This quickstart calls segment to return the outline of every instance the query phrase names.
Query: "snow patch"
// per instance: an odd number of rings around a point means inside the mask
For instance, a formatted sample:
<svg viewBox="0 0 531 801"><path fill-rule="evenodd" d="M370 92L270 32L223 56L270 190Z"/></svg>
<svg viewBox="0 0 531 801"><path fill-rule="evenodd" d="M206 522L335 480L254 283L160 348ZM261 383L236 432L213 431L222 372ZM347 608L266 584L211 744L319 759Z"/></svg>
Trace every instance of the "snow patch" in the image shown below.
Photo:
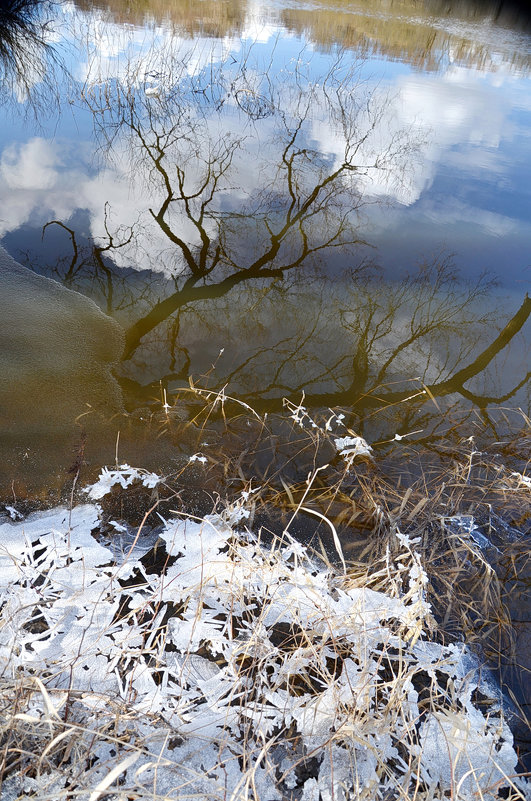
<svg viewBox="0 0 531 801"><path fill-rule="evenodd" d="M3 706L20 747L19 766L2 784L7 799L15 792L49 797L113 787L108 777L119 778L122 796L244 800L251 782L256 801L280 801L294 791L302 801L411 797L420 790L433 799L449 792L456 801L495 801L499 787L507 787L518 763L511 736L496 697L487 716L474 704L474 689L489 694L464 645L444 647L429 641L429 606L424 600L425 574L413 540L397 530L398 557L387 556L387 571L392 578L386 593L325 569L284 532L283 542L267 549L250 533L238 531L230 517L165 521L160 534L169 558L161 573L147 573L137 555L120 562L112 548L94 538L100 519L97 505L84 505L72 510L58 509L0 525L0 595L3 623L0 633ZM160 478L125 466L118 471L105 471L97 493L118 483ZM69 744L73 758L57 766L45 746L61 734ZM41 749L38 773L30 772L31 748ZM426 688L429 696L419 706L419 693ZM517 778L523 798L528 785ZM74 726L67 741L68 723Z"/></svg>

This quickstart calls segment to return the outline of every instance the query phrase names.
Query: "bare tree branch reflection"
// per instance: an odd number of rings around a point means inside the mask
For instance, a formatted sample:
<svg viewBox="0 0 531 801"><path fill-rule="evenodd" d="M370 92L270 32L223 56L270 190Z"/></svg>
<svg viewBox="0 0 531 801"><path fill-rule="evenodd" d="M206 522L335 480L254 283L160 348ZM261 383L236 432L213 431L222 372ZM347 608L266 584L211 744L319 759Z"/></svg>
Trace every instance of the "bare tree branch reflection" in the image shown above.
<svg viewBox="0 0 531 801"><path fill-rule="evenodd" d="M427 384L416 393L417 397L426 399L430 396L441 397L456 393L472 401L480 408L492 403L502 403L514 396L529 380L531 375L530 371L510 391L498 396L491 396L470 392L464 387L465 383L482 373L521 330L531 314L531 300L527 295L517 312L513 315L496 338L472 361L454 372L446 379ZM366 393L360 394L359 389L353 383L343 391L311 395L307 397L308 404L317 406L338 405L362 406L366 408L373 406L400 403L412 396L411 390L391 391L379 391L379 386L382 386L385 373L380 369L378 373L377 386L370 387ZM414 340L410 337L400 343L395 350L396 355L404 347L413 344ZM435 336L439 335L444 328L431 325L429 327ZM388 359L386 364L387 368L393 363Z"/></svg>
<svg viewBox="0 0 531 801"><path fill-rule="evenodd" d="M147 334L183 306L222 297L244 283L280 277L314 262L321 255L338 248L346 259L351 248L368 243L360 236L359 209L367 202L360 179L375 171L396 170L405 163L413 145L402 131L392 134L384 146L375 142L387 105L367 92L355 71L337 61L320 82L311 76L301 58L283 85L273 86L266 73L259 74L248 64L248 54L236 65L226 63L188 76L182 62L167 54L167 70L155 97L135 70L120 84L95 84L84 92L107 150L121 152L126 142L138 173L144 177L149 195L149 214L169 243L175 247L176 269L179 279L175 293L162 299L127 329L125 359L130 358ZM314 140L316 125L325 125L341 142L340 155L331 162L320 151ZM254 171L245 170L247 160L255 160ZM258 119L265 126L263 131L257 129Z"/></svg>
<svg viewBox="0 0 531 801"><path fill-rule="evenodd" d="M37 119L58 106L56 71L62 68L54 50L49 33L52 22L52 14L53 4L47 0L4 0L0 5L0 101L14 105L27 103Z"/></svg>
<svg viewBox="0 0 531 801"><path fill-rule="evenodd" d="M369 246L362 231L361 209L371 200L366 191L367 179L375 175L395 180L413 155L415 145L408 133L390 128L388 99L367 91L358 74L339 60L317 81L302 55L282 83L273 85L264 70L258 70L247 52L239 60L211 61L191 70L181 52L156 54L161 71L148 61L130 66L122 81L95 80L85 87L84 99L93 114L105 159L129 160L137 193L141 185L144 201L135 224L111 230L111 209L106 203L101 241L82 251L72 228L56 220L47 223L61 226L70 237L74 256L62 269L62 280L97 295L109 314L117 314L126 327L126 343L120 375L123 389L137 401L157 394L160 381L171 390L193 375L208 374L211 387L227 385L254 408L264 411L280 407L283 396L298 401L303 391L308 406L347 406L357 414L400 405L404 425L427 418L426 400L457 394L480 408L509 399L524 387L530 376L511 375L510 385L496 388L488 371L496 368L497 358L516 338L531 314L527 298L495 337L492 332L500 314L487 299L492 288L485 277L473 284L461 284L449 258L438 257L403 279L385 280L362 257ZM151 274L117 267L120 255L151 264ZM319 142L322 132L336 139L331 157Z"/></svg>

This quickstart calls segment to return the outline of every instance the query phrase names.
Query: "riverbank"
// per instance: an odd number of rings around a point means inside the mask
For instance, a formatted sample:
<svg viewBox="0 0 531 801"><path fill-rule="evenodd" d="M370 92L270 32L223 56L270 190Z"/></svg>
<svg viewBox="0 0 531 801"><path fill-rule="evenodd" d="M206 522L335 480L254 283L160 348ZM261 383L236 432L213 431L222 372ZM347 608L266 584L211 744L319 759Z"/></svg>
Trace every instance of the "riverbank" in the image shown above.
<svg viewBox="0 0 531 801"><path fill-rule="evenodd" d="M21 520L14 505L0 531L2 610L1 650L2 682L3 799L68 797L91 799L200 798L312 801L331 799L526 798L530 788L520 774L524 708L503 698L499 683L507 672L507 654L518 646L518 632L507 601L523 590L501 570L528 554L529 477L484 457L469 442L467 462L454 454L454 472L444 482L390 486L370 445L345 426L340 412L313 420L302 406L287 408L283 420L292 436L276 444L285 472L279 473L264 446L276 424L248 413L226 425L231 442L246 430L247 448L237 463L220 459L212 444L188 456L176 479L124 466L105 469L83 495L86 503L34 513ZM195 514L183 489L183 470L201 478L225 476L225 492L206 514ZM261 450L266 452L272 472L257 482Z"/></svg>

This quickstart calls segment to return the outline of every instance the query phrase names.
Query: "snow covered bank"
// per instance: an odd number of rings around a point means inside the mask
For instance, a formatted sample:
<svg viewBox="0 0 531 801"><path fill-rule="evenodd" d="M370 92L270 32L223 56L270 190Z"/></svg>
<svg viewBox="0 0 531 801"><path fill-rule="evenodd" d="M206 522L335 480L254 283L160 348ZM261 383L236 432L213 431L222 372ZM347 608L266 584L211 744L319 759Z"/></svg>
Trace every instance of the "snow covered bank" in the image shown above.
<svg viewBox="0 0 531 801"><path fill-rule="evenodd" d="M0 637L2 746L6 757L1 799L83 799L220 799L266 801L335 801L355 799L525 799L530 788L515 773L517 760L511 734L491 688L480 680L472 658L461 643L443 647L430 640L431 613L423 595L426 577L413 541L396 529L397 549L365 576L341 576L319 563L287 535L267 548L242 527L241 510L201 520L168 519L160 537L161 570L151 572L134 548L119 561L98 539L99 507L89 503L71 510L57 509L0 525L0 592L3 604Z"/></svg>

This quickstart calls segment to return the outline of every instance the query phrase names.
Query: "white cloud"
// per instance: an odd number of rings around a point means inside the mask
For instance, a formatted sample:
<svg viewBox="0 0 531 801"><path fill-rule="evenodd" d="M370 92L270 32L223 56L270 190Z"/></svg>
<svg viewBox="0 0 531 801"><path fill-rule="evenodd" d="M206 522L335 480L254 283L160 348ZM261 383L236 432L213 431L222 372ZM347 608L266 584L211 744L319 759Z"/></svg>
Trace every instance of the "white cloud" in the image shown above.
<svg viewBox="0 0 531 801"><path fill-rule="evenodd" d="M443 77L413 76L402 79L399 84L400 97L402 102L400 112L404 122L415 125L420 125L432 131L432 139L437 149L467 142L492 147L498 147L504 132L504 123L511 108L504 95L482 80L482 75L474 70L451 68Z"/></svg>
<svg viewBox="0 0 531 801"><path fill-rule="evenodd" d="M240 38L230 37L219 39L198 36L193 39L177 36L171 26L162 23L141 28L125 26L107 21L100 13L94 12L90 14L76 16L73 46L80 40L86 42L87 46L73 66L75 76L86 88L113 80L126 83L131 86L142 85L146 77L156 75L161 84L168 89L184 77L198 74L203 69L224 61L230 53L235 54L241 50Z"/></svg>
<svg viewBox="0 0 531 801"><path fill-rule="evenodd" d="M56 148L48 141L40 137L36 137L23 144L12 144L4 149L0 158L0 174L3 180L10 189L19 189L39 191L52 188L56 184L60 162Z"/></svg>
<svg viewBox="0 0 531 801"><path fill-rule="evenodd" d="M75 153L64 143L35 138L25 143L8 145L0 156L0 237L39 217L38 224L43 224L52 217L67 223L75 209L84 209L88 211L91 236L98 242L106 236L104 224L104 204L109 203L109 230L115 231L122 226L135 226L135 240L130 246L113 252L118 265L172 272L179 268L174 257L168 261L165 255L170 243L152 218L147 207L157 210L164 198L163 189L152 184L147 189L142 177L129 161L127 152L115 152L115 162L96 173L87 166L79 163L79 150L83 150L83 143L77 143ZM181 211L177 209L170 216L171 225L190 244L198 243L197 230ZM137 175L138 181L131 180L131 175Z"/></svg>
<svg viewBox="0 0 531 801"><path fill-rule="evenodd" d="M427 219L431 219L439 225L450 225L456 223L468 223L473 226L479 226L492 235L501 237L517 233L521 226L517 221L505 215L489 211L462 201L456 198L446 198L443 204L426 202L422 207L422 213Z"/></svg>
<svg viewBox="0 0 531 801"><path fill-rule="evenodd" d="M464 171L486 169L495 163L497 175L502 176L509 166L500 150L515 135L514 123L510 120L511 102L507 95L485 80L481 71L451 66L444 76L435 76L414 74L400 77L396 83L394 96L387 100L383 90L375 90L375 101L382 103L380 123L364 143L359 153L360 161L371 161L375 153L385 154L391 152L397 136L402 132L419 146L415 155L408 157L407 169L403 172L399 148L388 164L388 170L371 170L362 184L366 192L373 197L386 197L405 205L412 205L430 188L441 163L459 162L459 149L469 145L466 159L461 159L461 167ZM343 158L345 143L343 136L329 124L320 120L314 123L313 136L323 153L334 156L336 167ZM515 87L513 78L508 76L512 92Z"/></svg>

